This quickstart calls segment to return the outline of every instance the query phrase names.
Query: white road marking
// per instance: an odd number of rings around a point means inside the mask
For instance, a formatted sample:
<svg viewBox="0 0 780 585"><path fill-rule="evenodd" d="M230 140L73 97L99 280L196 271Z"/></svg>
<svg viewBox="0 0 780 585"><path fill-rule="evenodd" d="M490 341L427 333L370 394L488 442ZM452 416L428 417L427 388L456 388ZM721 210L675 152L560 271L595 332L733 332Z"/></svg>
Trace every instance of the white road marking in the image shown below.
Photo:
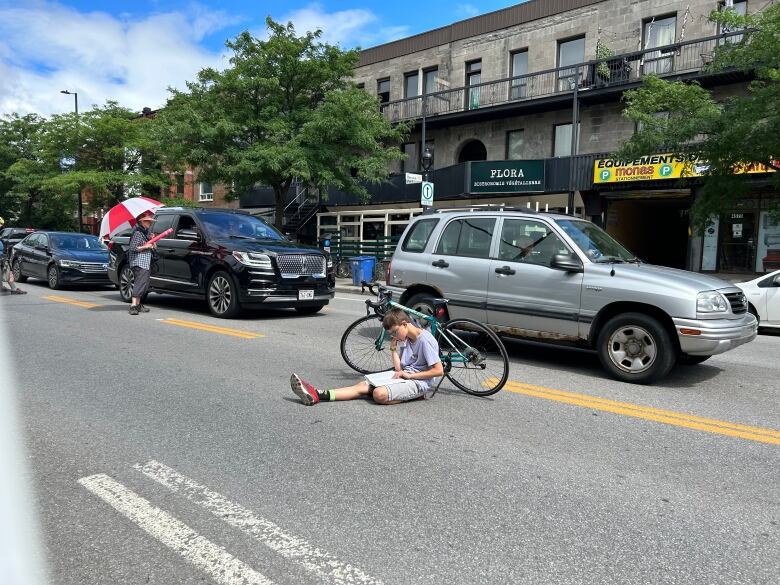
<svg viewBox="0 0 780 585"><path fill-rule="evenodd" d="M80 479L77 481L88 490L103 500L155 538L207 573L218 583L225 585L273 585L273 582L230 554L221 547L199 535L189 527L105 474L98 474Z"/></svg>
<svg viewBox="0 0 780 585"><path fill-rule="evenodd" d="M338 300L345 300L349 301L365 303L366 298L371 298L366 296L357 298L353 298L338 296L333 297Z"/></svg>
<svg viewBox="0 0 780 585"><path fill-rule="evenodd" d="M138 464L133 466L150 478L174 492L180 493L224 521L254 538L282 556L297 562L326 583L336 585L381 585L381 581L364 573L358 568L337 559L325 552L313 547L304 540L287 534L277 525L230 501L223 496L201 485L159 462L152 460L143 465Z"/></svg>

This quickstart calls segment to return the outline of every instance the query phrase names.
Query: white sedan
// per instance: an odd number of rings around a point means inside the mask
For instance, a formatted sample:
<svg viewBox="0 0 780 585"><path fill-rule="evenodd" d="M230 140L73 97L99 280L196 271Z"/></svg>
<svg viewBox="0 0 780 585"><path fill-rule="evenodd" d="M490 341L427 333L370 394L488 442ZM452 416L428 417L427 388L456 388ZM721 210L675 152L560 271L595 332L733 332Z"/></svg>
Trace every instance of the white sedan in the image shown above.
<svg viewBox="0 0 780 585"><path fill-rule="evenodd" d="M749 302L749 310L758 318L760 327L767 327L780 328L780 269L747 282L736 283L735 285L743 290Z"/></svg>

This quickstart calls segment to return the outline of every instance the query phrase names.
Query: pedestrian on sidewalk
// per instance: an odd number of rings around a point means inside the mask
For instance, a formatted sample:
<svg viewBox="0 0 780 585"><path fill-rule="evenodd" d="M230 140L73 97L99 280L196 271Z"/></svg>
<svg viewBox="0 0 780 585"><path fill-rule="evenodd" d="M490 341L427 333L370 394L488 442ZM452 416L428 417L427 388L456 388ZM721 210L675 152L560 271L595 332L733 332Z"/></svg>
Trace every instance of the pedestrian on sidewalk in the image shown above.
<svg viewBox="0 0 780 585"><path fill-rule="evenodd" d="M377 404L396 404L430 396L437 386L438 380L443 374L443 366L440 359L438 343L431 333L414 325L407 313L400 309L392 309L383 317L382 326L392 337L390 348L393 364L393 371L384 372L368 375L353 385L329 390L320 390L293 373L290 380L291 388L305 405L312 405L322 401L341 401L371 396Z"/></svg>
<svg viewBox="0 0 780 585"><path fill-rule="evenodd" d="M26 292L16 286L15 281L10 264L10 249L6 255L5 247L2 241L0 241L0 292L4 294L26 294ZM4 219L0 216L0 230L4 225ZM9 289L3 284L7 282Z"/></svg>
<svg viewBox="0 0 780 585"><path fill-rule="evenodd" d="M130 315L138 315L140 311L146 313L150 310L141 302L149 288L152 257L156 244L147 242L151 237L149 229L153 221L153 212L145 211L136 218L137 222L130 239L128 250L129 267L132 271L134 279L131 295L131 305L128 311Z"/></svg>

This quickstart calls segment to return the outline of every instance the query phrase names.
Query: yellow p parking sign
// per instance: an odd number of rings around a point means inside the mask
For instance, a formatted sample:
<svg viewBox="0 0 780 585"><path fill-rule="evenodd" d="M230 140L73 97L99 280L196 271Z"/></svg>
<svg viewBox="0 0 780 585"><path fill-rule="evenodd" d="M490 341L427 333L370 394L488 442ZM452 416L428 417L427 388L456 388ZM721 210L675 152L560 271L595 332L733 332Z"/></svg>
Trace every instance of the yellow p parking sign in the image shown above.
<svg viewBox="0 0 780 585"><path fill-rule="evenodd" d="M421 206L432 206L434 197L434 184L431 182L421 182Z"/></svg>

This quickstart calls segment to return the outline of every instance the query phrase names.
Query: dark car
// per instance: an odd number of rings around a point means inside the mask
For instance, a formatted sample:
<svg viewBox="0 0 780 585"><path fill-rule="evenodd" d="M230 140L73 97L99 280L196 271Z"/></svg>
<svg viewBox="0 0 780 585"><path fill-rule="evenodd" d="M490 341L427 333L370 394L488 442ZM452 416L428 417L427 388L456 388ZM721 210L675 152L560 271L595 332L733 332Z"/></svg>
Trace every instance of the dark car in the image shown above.
<svg viewBox="0 0 780 585"><path fill-rule="evenodd" d="M35 231L35 229L30 227L22 228L24 227L7 227L0 230L0 242L2 242L4 248L4 252L10 259L10 254L11 248L21 241L31 233Z"/></svg>
<svg viewBox="0 0 780 585"><path fill-rule="evenodd" d="M13 248L10 259L14 277L18 282L23 282L32 277L46 280L50 288L55 289L68 284L85 284L108 285L108 248L96 236L69 232L38 231L29 235Z"/></svg>
<svg viewBox="0 0 780 585"><path fill-rule="evenodd" d="M242 307L251 308L263 307L292 308L303 314L313 314L322 309L335 294L335 279L329 259L319 248L293 243L263 219L236 210L189 208L163 208L157 211L151 232L157 235L172 227L173 233L158 242L155 257L151 267L150 291L205 299L212 314L218 317L228 318L237 314ZM109 277L118 286L123 301L130 302L133 279L126 252L131 233L125 233L112 239L110 244Z"/></svg>

